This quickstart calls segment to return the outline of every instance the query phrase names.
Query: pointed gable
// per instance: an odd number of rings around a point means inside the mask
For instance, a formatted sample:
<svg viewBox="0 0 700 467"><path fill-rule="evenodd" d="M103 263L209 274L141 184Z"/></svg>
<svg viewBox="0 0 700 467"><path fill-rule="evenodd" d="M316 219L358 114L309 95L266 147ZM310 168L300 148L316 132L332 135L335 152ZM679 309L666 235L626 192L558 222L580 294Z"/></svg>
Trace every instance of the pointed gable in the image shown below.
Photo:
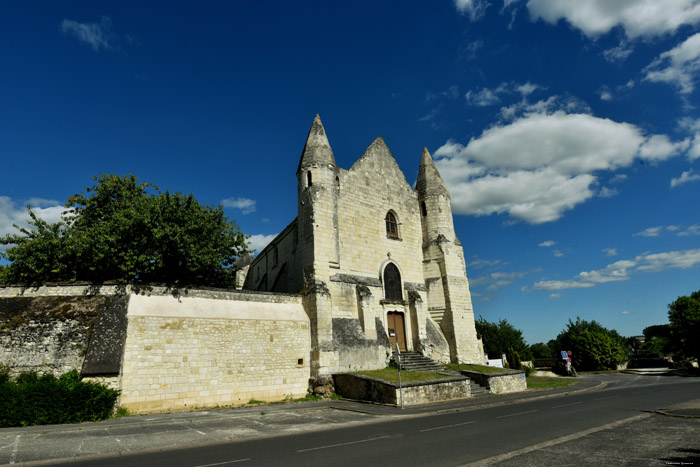
<svg viewBox="0 0 700 467"><path fill-rule="evenodd" d="M416 190L422 195L443 195L450 197L449 192L427 148L424 148L423 150L416 186Z"/></svg>
<svg viewBox="0 0 700 467"><path fill-rule="evenodd" d="M392 174L392 179L403 182L403 188L410 187L403 172L398 165L395 159L382 137L377 137L365 151L362 157L356 161L349 170L356 171L369 170L371 173L387 175L387 171Z"/></svg>
<svg viewBox="0 0 700 467"><path fill-rule="evenodd" d="M335 159L319 115L317 114L315 117L307 138L300 160L297 172L306 167L319 164L328 164L335 165Z"/></svg>

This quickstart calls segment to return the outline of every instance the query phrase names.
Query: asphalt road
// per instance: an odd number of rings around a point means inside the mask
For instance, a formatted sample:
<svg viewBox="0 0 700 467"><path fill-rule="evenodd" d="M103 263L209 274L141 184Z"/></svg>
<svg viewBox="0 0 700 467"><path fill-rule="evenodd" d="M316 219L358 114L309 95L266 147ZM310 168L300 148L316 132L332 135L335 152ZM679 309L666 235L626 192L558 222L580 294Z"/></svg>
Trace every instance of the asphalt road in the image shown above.
<svg viewBox="0 0 700 467"><path fill-rule="evenodd" d="M592 452L589 459L579 450L573 459L564 452L552 455L550 447L581 446L582 442L601 433L609 432L607 449L624 457L624 450L631 444L639 445L641 438L633 440L623 438L610 443L622 427L647 427L647 431L636 436L664 439L672 435L654 430L661 422L654 419L653 411L700 398L700 379L671 376L642 376L619 374L600 375L608 384L604 389L505 405L448 413L435 413L409 417L393 417L389 420L369 423L356 423L351 426L296 434L213 444L204 446L78 461L69 465L109 465L188 466L241 465L246 467L264 465L296 466L331 465L338 466L411 465L460 465L472 463L514 465L599 465L600 455L595 462L596 443L585 447ZM686 443L685 438L700 440L700 422L677 419L676 424L685 423L684 438L678 438L678 443ZM635 459L651 459L650 454L662 465L659 455L673 459L668 442L652 454L637 451Z"/></svg>

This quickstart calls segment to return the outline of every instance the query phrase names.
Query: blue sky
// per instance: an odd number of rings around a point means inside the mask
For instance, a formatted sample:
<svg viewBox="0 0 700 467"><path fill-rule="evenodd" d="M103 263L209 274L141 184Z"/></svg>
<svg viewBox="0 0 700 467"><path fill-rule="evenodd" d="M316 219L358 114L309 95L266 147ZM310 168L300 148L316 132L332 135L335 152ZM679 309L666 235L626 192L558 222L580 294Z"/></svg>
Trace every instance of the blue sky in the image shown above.
<svg viewBox="0 0 700 467"><path fill-rule="evenodd" d="M564 328L568 318L594 319L624 335L639 335L645 326L667 322L666 305L678 296L700 289L700 109L700 0L586 1L540 0L401 2L140 2L123 1L5 2L0 6L0 234L27 220L25 205L30 202L41 216L56 221L65 198L86 188L97 173L131 174L171 191L192 192L202 203L222 204L258 248L284 228L296 215L296 167L313 115L320 113L339 167L349 168L375 138L382 135L411 184L415 181L422 148L428 147L451 191L457 233L464 246L476 315L493 322L503 317L523 331L528 343L549 340Z"/></svg>

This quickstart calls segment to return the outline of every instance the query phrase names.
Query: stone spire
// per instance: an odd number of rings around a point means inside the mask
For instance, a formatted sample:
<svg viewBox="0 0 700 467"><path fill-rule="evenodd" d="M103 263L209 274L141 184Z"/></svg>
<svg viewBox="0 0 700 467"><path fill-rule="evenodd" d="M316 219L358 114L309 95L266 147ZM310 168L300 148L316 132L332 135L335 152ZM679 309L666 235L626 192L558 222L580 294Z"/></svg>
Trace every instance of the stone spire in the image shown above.
<svg viewBox="0 0 700 467"><path fill-rule="evenodd" d="M449 192L427 148L424 148L423 151L416 185L416 189L422 196L431 195L443 195L450 197Z"/></svg>
<svg viewBox="0 0 700 467"><path fill-rule="evenodd" d="M316 164L330 164L335 166L335 159L319 115L317 113L310 130L302 154L297 172L303 168Z"/></svg>

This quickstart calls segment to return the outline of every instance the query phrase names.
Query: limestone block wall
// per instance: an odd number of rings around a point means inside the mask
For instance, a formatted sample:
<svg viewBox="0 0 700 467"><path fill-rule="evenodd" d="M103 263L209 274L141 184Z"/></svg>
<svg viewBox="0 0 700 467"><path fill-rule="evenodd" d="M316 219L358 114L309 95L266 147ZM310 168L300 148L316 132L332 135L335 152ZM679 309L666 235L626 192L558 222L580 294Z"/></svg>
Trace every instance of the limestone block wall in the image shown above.
<svg viewBox="0 0 700 467"><path fill-rule="evenodd" d="M310 372L309 366L310 342L309 320L298 297L279 295L243 295L238 300L181 296L134 295L129 299L128 326L121 377L121 405L135 412L181 409L199 406L238 405L253 399L269 401L281 400L287 397L302 397L306 394Z"/></svg>
<svg viewBox="0 0 700 467"><path fill-rule="evenodd" d="M390 259L396 263L400 271L404 282L424 283L421 252L423 239L417 195L408 183L393 157L385 147L374 151L369 151L348 170L339 170L340 192L338 204L340 255L339 273L362 275L379 278L382 264ZM398 223L399 239L387 238L385 216L390 209L395 215ZM388 154L381 154L385 149Z"/></svg>

